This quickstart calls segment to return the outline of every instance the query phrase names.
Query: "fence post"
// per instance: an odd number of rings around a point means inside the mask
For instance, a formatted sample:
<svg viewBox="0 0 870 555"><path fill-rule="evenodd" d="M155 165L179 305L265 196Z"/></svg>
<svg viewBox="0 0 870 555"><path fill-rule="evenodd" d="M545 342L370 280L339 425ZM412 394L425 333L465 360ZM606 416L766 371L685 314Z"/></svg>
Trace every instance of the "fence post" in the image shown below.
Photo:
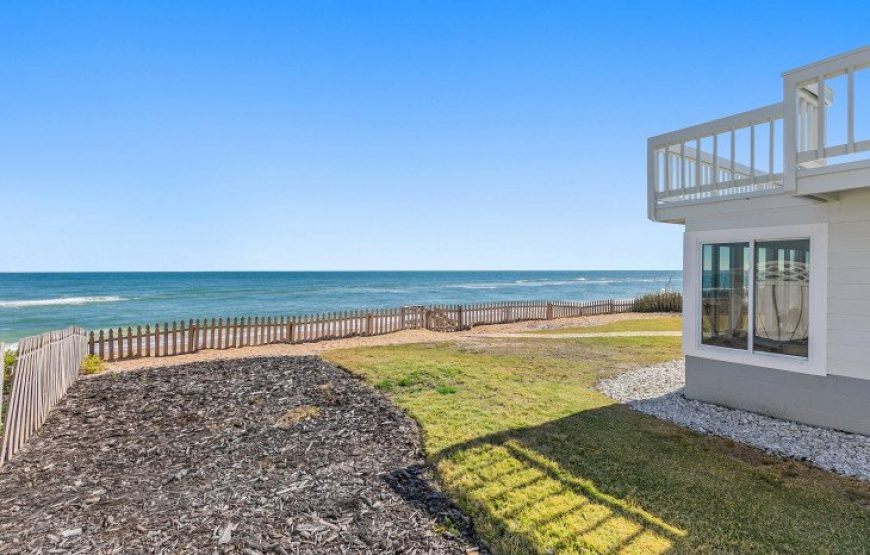
<svg viewBox="0 0 870 555"><path fill-rule="evenodd" d="M553 319L553 304L549 301L546 305L546 319L548 320Z"/></svg>
<svg viewBox="0 0 870 555"><path fill-rule="evenodd" d="M372 326L372 315L371 313L367 311L366 313L365 322L365 335L367 336L371 334Z"/></svg>
<svg viewBox="0 0 870 555"><path fill-rule="evenodd" d="M457 312L458 330L463 330L464 328L463 317L463 304L462 306L461 304L457 306Z"/></svg>
<svg viewBox="0 0 870 555"><path fill-rule="evenodd" d="M610 314L614 313L614 302L611 298L611 300L608 300L609 315Z"/></svg>

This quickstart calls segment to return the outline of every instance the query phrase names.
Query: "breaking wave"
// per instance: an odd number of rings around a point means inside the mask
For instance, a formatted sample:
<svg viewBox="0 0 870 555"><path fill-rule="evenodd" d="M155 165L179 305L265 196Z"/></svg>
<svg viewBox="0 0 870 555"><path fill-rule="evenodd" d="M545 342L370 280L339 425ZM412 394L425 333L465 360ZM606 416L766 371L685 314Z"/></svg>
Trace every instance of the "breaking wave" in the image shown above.
<svg viewBox="0 0 870 555"><path fill-rule="evenodd" d="M124 301L128 299L118 296L82 296L78 297L64 297L48 299L14 300L0 300L0 308L18 308L47 306L78 305L97 303L103 303Z"/></svg>

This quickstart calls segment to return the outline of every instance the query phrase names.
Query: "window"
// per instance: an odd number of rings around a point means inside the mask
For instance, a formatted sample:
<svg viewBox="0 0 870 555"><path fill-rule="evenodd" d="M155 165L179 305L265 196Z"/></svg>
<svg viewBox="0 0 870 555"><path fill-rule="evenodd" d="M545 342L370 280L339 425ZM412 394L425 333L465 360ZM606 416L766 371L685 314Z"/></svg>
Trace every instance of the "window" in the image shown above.
<svg viewBox="0 0 870 555"><path fill-rule="evenodd" d="M701 342L706 345L803 357L808 357L809 333L809 239L803 239L754 242L754 270L750 272L750 242L702 244L701 324ZM750 290L753 294L754 315L749 316ZM753 341L749 343L751 319ZM754 279L754 286L750 286L750 278Z"/></svg>
<svg viewBox="0 0 870 555"><path fill-rule="evenodd" d="M808 357L809 333L809 281L810 243L808 239L797 240L757 242L755 249L755 314L753 346L756 351Z"/></svg>
<svg viewBox="0 0 870 555"><path fill-rule="evenodd" d="M690 231L685 234L684 278L684 351L686 355L713 360L819 375L827 374L827 262L828 224L821 223L698 231Z"/></svg>
<svg viewBox="0 0 870 555"><path fill-rule="evenodd" d="M746 349L748 345L749 323L748 308L750 268L750 258L749 243L732 243L728 244L703 244L702 265L702 343L731 348Z"/></svg>

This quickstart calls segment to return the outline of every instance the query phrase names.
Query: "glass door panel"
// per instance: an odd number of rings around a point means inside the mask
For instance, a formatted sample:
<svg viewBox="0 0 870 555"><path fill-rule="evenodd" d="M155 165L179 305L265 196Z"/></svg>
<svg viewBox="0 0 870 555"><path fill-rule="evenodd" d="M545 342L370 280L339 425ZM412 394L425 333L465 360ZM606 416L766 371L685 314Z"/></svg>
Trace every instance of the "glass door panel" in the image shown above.
<svg viewBox="0 0 870 555"><path fill-rule="evenodd" d="M702 251L702 344L738 349L747 349L749 330L748 300L750 272L750 247L747 243L704 244Z"/></svg>

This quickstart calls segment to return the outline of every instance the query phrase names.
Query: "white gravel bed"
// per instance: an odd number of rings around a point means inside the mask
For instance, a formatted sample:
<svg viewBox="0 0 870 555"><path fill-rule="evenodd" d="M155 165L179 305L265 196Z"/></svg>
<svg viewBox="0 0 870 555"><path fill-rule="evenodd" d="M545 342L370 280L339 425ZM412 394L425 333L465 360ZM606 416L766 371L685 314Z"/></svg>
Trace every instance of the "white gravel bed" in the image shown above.
<svg viewBox="0 0 870 555"><path fill-rule="evenodd" d="M596 389L618 401L629 404L633 409L703 433L728 438L763 450L774 455L806 461L824 469L870 481L870 437L806 425L754 413L687 399L683 394L685 370L683 361L673 361L629 372L597 384Z"/></svg>

